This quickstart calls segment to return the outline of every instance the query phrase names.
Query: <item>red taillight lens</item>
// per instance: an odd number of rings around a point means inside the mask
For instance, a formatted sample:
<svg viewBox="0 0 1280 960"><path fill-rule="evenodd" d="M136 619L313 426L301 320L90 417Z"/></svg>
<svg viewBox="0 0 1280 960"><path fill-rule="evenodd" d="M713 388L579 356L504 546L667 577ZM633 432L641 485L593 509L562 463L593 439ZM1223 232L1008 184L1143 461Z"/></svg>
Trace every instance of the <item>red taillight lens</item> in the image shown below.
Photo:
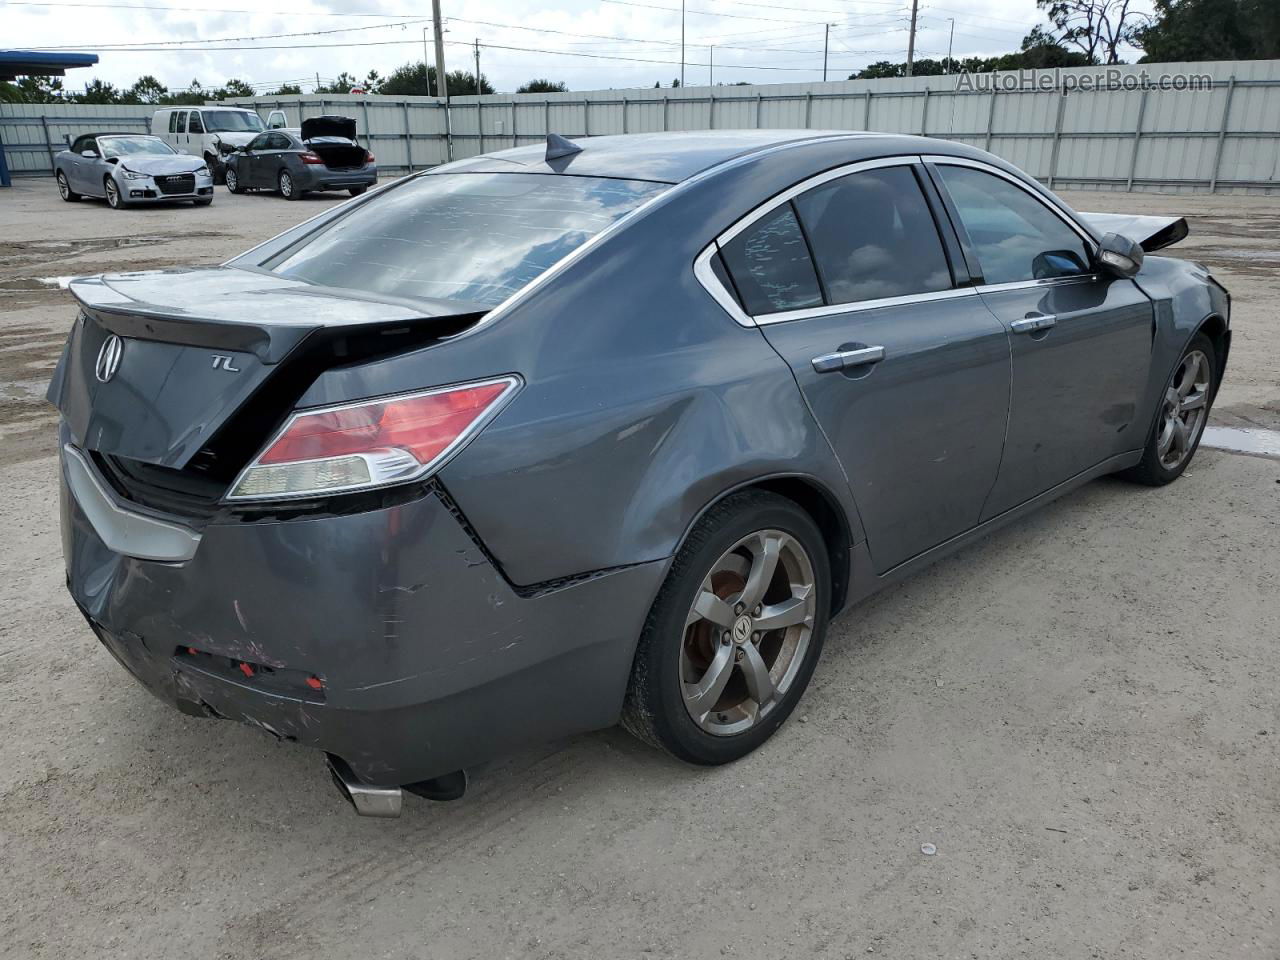
<svg viewBox="0 0 1280 960"><path fill-rule="evenodd" d="M421 478L436 468L500 410L519 385L517 377L503 378L362 403L296 414L275 439L239 477L227 498L232 500L288 498L376 487Z"/></svg>
<svg viewBox="0 0 1280 960"><path fill-rule="evenodd" d="M366 153L365 162L366 164L370 164L376 162L376 158L372 153L367 151Z"/></svg>
<svg viewBox="0 0 1280 960"><path fill-rule="evenodd" d="M308 151L299 155L301 160L305 164L324 164L323 158L313 152Z"/></svg>

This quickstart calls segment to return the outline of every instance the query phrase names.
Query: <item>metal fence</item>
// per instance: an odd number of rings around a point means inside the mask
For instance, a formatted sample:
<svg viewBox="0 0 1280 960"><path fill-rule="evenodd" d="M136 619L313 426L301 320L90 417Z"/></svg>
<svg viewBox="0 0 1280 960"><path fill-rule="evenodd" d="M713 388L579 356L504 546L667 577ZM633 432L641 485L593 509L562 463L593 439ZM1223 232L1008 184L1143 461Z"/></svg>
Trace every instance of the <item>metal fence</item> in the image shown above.
<svg viewBox="0 0 1280 960"><path fill-rule="evenodd" d="M969 143L1000 155L1053 187L1116 190L1271 193L1280 190L1280 61L1245 61L1118 67L1098 89L1080 89L1081 80L1098 72L1091 68L995 75L987 88L953 76L827 83L633 90L453 98L448 111L437 98L358 96L261 97L230 102L267 112L282 108L293 126L306 117L336 112L356 117L362 141L377 155L381 170L396 173L541 140L551 131L572 137L663 131L751 128L853 129L919 134ZM82 106L0 105L0 135L8 144L14 173L49 174L51 153L62 147L62 134L86 132L110 119L102 115L81 116ZM1140 82L1142 76L1196 75L1205 79L1203 89L1164 89ZM105 107L123 118L149 116L152 108Z"/></svg>

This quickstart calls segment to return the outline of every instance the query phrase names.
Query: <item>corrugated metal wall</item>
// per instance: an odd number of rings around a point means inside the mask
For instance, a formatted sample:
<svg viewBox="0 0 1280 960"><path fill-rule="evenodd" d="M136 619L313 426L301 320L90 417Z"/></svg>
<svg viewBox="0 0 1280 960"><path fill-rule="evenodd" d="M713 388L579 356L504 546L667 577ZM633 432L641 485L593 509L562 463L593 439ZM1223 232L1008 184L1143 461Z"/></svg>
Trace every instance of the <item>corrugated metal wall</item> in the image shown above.
<svg viewBox="0 0 1280 960"><path fill-rule="evenodd" d="M1099 72L1093 68L974 77L969 85L956 76L824 83L646 89L454 98L449 113L455 159L542 140L549 131L572 137L673 130L756 128L858 129L918 134L959 140L994 152L1054 187L1122 190L1261 192L1280 190L1280 61L1249 61L1112 67L1108 89L1079 90L1080 76ZM273 108L285 109L293 126L303 117L335 112L352 115L383 170L395 172L438 164L448 156L445 110L437 99L421 97L304 96L233 101L267 114ZM0 104L0 135L17 149L9 154L14 172L50 173L42 121L59 149L62 133L86 132L109 115L149 115L151 108ZM1149 77L1203 75L1212 81L1201 90L1141 89L1137 80L1144 71Z"/></svg>

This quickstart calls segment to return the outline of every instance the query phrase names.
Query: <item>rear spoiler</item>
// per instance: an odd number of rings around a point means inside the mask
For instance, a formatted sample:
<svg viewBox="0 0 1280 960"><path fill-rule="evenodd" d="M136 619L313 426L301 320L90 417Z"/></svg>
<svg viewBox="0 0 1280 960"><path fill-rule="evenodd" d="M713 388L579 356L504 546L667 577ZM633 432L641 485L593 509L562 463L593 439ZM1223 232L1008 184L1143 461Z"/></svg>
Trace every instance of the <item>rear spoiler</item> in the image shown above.
<svg viewBox="0 0 1280 960"><path fill-rule="evenodd" d="M1100 234L1115 233L1137 242L1147 254L1172 245L1184 239L1190 231L1185 217L1140 216L1119 214L1081 213L1080 215L1088 225Z"/></svg>

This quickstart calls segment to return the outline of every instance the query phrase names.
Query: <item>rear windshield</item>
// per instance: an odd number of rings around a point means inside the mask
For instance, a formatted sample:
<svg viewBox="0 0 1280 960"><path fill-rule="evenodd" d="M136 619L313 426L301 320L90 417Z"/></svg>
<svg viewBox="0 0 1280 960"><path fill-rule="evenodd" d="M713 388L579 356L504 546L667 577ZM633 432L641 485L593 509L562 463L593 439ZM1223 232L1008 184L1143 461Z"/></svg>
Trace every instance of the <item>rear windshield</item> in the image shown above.
<svg viewBox="0 0 1280 960"><path fill-rule="evenodd" d="M428 175L384 192L263 265L280 275L314 283L401 297L460 300L495 305L516 292L577 247L668 185L614 179L506 173Z"/></svg>

